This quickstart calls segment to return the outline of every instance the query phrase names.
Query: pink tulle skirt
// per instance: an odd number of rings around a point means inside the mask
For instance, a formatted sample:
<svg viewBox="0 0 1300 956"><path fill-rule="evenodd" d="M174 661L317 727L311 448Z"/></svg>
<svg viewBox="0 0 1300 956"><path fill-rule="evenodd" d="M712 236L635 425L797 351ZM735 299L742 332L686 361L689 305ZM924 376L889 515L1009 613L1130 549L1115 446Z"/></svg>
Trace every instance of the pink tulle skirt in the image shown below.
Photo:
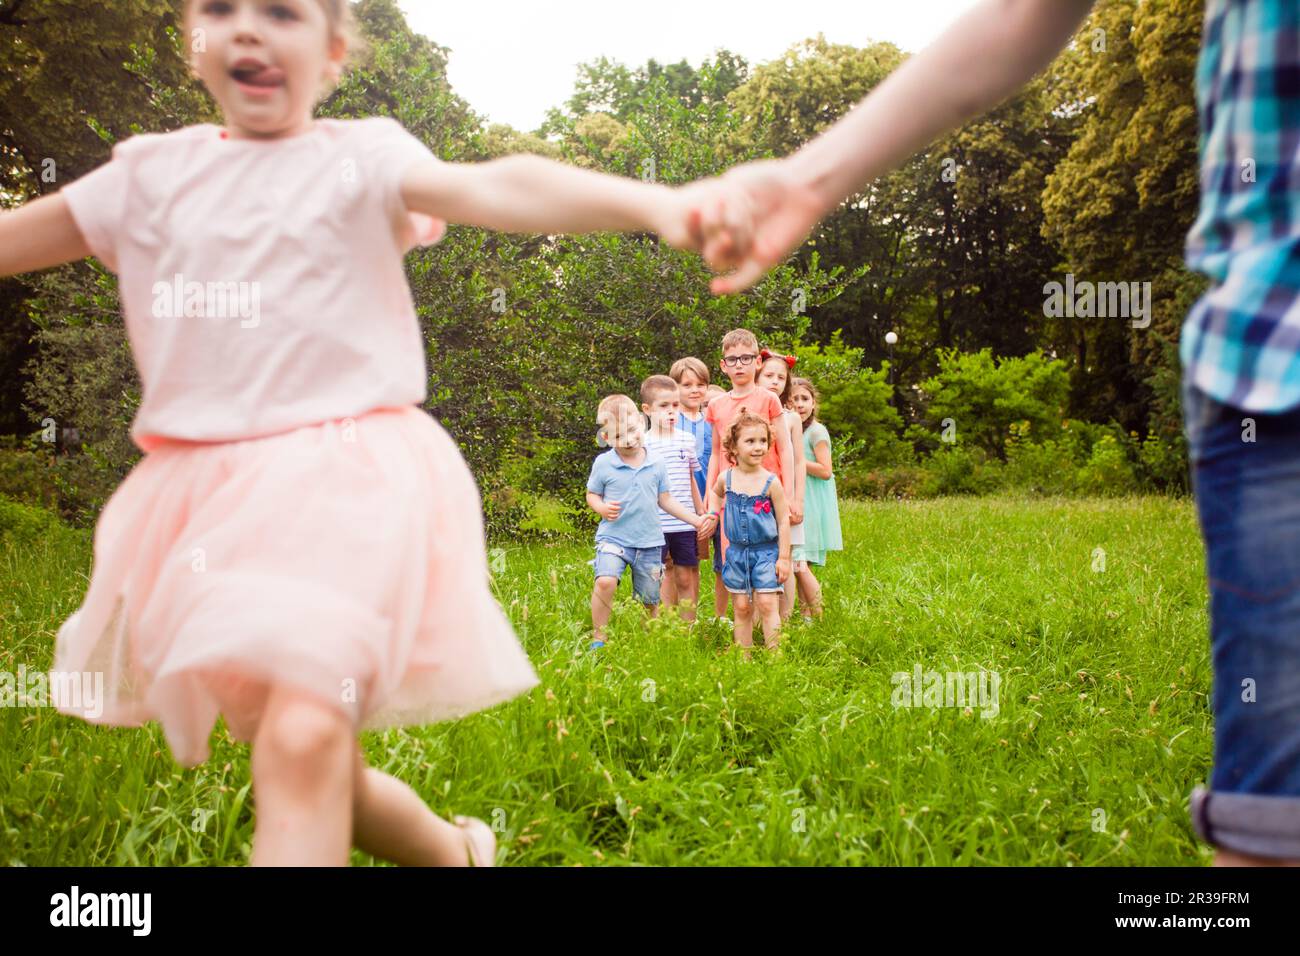
<svg viewBox="0 0 1300 956"><path fill-rule="evenodd" d="M55 700L58 710L98 723L134 726L157 719L178 762L189 767L208 760L210 734L220 713L236 739L252 741L272 686L297 688L345 714L358 730L424 723L466 715L523 694L539 682L507 619L490 591L479 492L456 444L436 421L416 406L387 408L256 439L216 443L166 441L143 457L108 501L95 530L92 576L84 601L57 632L54 672L103 675L103 702Z"/></svg>

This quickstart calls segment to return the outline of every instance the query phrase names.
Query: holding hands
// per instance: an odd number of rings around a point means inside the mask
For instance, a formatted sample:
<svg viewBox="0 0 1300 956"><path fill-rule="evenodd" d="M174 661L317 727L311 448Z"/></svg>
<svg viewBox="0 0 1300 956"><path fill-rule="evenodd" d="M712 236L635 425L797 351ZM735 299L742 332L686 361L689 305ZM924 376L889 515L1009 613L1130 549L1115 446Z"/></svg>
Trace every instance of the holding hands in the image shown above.
<svg viewBox="0 0 1300 956"><path fill-rule="evenodd" d="M814 226L833 206L802 180L788 160L765 160L738 165L714 180L699 185L712 187L691 194L703 200L691 210L687 221L692 249L700 251L708 267L716 273L731 271L712 280L711 291L718 295L740 292L756 283L768 270L785 260L808 236Z"/></svg>

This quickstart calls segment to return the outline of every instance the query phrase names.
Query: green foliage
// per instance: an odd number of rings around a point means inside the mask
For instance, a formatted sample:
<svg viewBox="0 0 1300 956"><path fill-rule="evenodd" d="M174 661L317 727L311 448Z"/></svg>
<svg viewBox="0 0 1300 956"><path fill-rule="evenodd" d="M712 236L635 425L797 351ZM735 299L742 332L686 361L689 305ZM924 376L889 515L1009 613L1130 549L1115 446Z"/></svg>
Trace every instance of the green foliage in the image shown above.
<svg viewBox="0 0 1300 956"><path fill-rule="evenodd" d="M1045 435L1058 429L1069 385L1064 363L1035 352L1024 357L995 359L988 348L976 353L961 353L949 349L940 354L938 373L920 384L928 406L926 416L930 441L951 445L955 429L955 443L971 445L982 450L990 457L1001 457L1013 423L1026 421L1033 435Z"/></svg>
<svg viewBox="0 0 1300 956"><path fill-rule="evenodd" d="M1137 490L1136 476L1123 447L1112 435L1104 435L1093 447L1088 461L1078 473L1078 484L1081 490L1092 495L1109 496L1130 494Z"/></svg>
<svg viewBox="0 0 1300 956"><path fill-rule="evenodd" d="M926 478L921 487L921 494L926 497L957 495L980 495L996 490L1000 481L1000 462L989 459L981 449L957 445L945 445L923 462Z"/></svg>
<svg viewBox="0 0 1300 956"><path fill-rule="evenodd" d="M888 365L875 370L865 366L863 349L846 346L838 331L826 344L782 345L781 349L796 356L795 375L810 380L818 391L820 399L818 417L832 434L836 468L856 460L868 468L911 461L911 447L899 437L903 421L891 403L892 390L888 382Z"/></svg>

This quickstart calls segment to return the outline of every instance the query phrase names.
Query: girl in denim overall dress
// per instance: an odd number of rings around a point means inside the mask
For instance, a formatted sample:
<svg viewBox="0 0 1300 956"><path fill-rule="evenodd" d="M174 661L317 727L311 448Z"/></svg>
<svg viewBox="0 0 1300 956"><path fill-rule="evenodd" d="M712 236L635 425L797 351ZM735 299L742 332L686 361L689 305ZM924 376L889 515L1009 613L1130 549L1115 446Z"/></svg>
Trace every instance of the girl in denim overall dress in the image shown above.
<svg viewBox="0 0 1300 956"><path fill-rule="evenodd" d="M722 473L711 490L711 501L723 498L729 541L722 573L723 584L733 597L735 616L735 641L747 651L751 647L755 605L762 620L765 647L777 649L781 622L779 600L790 571L790 532L788 503L781 485L761 464L772 438L769 424L757 415L743 411L729 427L722 444L738 465Z"/></svg>

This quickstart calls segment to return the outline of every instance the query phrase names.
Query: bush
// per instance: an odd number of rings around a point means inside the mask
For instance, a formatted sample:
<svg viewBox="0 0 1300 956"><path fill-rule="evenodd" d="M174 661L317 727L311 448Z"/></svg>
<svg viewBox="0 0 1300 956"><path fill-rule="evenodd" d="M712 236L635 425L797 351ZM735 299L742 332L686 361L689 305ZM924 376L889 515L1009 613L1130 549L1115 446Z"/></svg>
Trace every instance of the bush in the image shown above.
<svg viewBox="0 0 1300 956"><path fill-rule="evenodd" d="M923 489L929 474L922 466L904 466L874 469L851 469L836 475L836 489L839 496L843 498L909 499L924 496Z"/></svg>
<svg viewBox="0 0 1300 956"><path fill-rule="evenodd" d="M51 510L57 509L58 498L55 485L54 466L54 457L49 448L25 447L15 435L0 436L0 495L18 502Z"/></svg>
<svg viewBox="0 0 1300 956"><path fill-rule="evenodd" d="M981 449L955 445L945 445L931 456L924 464L926 479L922 486L922 494L926 496L961 495L976 495L988 493L997 489L1002 481L1000 463L990 461Z"/></svg>
<svg viewBox="0 0 1300 956"><path fill-rule="evenodd" d="M954 432L957 442L981 448L989 458L1002 456L1013 424L1024 421L1029 433L1036 438L1053 436L1058 430L1068 391L1068 375L1064 363L1035 352L1021 358L994 358L989 348L977 353L962 353L950 349L939 354L939 373L921 383L922 393L926 400L929 426L919 437L928 437L930 443L951 440Z"/></svg>
<svg viewBox="0 0 1300 956"><path fill-rule="evenodd" d="M7 539L20 546L29 547L40 539L67 533L67 529L60 523L56 515L42 508L26 505L0 495L0 539Z"/></svg>
<svg viewBox="0 0 1300 956"><path fill-rule="evenodd" d="M1188 456L1186 440L1181 434L1171 441L1162 440L1159 435L1150 434L1141 444L1138 453L1139 472L1142 483L1150 489L1163 491L1186 492L1189 486Z"/></svg>
<svg viewBox="0 0 1300 956"><path fill-rule="evenodd" d="M1094 444L1089 460L1077 473L1077 486L1084 494L1107 495L1122 495L1137 491L1137 478L1123 447L1113 435L1105 435Z"/></svg>
<svg viewBox="0 0 1300 956"><path fill-rule="evenodd" d="M835 443L835 460L847 464L851 461L875 467L910 463L914 457L909 444L900 437L903 423L898 411L890 402L892 390L888 380L888 366L876 369L865 366L865 350L845 346L838 329L825 345L781 345L777 350L792 351L797 360L794 375L809 379L818 390L821 399L818 417L827 427Z"/></svg>

